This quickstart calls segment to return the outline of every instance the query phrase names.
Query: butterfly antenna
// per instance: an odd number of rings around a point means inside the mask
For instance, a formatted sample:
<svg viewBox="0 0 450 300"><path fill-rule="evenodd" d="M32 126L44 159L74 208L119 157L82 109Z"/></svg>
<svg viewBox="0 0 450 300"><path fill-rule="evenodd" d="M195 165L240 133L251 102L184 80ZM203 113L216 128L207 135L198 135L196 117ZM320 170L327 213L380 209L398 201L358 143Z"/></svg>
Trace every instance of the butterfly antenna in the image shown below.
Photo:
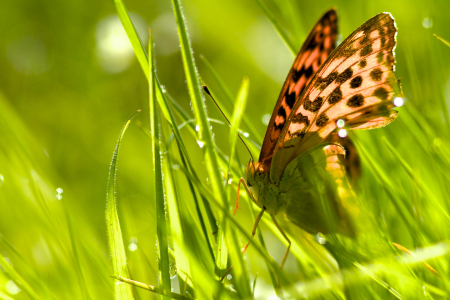
<svg viewBox="0 0 450 300"><path fill-rule="evenodd" d="M231 124L230 122L223 112L220 107L215 100L211 94L209 90L206 85L203 85L203 87L204 91L208 94L215 104L219 110L230 126L231 126ZM254 159L248 147L238 132L238 136L239 138L245 146L250 155L252 159L253 162L254 160Z"/></svg>

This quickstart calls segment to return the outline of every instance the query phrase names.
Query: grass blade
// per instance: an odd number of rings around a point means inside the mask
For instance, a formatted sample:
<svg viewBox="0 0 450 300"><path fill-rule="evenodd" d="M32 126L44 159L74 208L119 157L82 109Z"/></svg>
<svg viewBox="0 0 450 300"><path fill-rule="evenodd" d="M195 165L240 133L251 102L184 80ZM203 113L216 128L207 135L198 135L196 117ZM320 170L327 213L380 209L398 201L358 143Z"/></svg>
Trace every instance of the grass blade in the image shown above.
<svg viewBox="0 0 450 300"><path fill-rule="evenodd" d="M244 112L248 96L249 84L249 78L245 77L240 88L236 101L235 107L231 121L230 135L229 137L230 150L230 155L228 169L227 175L230 171L236 149L236 144L238 136L238 128L241 122Z"/></svg>
<svg viewBox="0 0 450 300"><path fill-rule="evenodd" d="M149 101L150 111L150 126L152 141L152 151L154 170L154 176L155 180L154 184L155 190L155 194L157 226L157 233L159 260L159 272L160 284L163 289L169 291L171 290L170 273L170 265L168 249L168 236L169 234L167 226L164 194L160 139L161 139L160 126L156 98L156 91L154 69L154 53L151 33L150 32L149 41L149 51L150 55L149 66L149 93L150 97Z"/></svg>
<svg viewBox="0 0 450 300"><path fill-rule="evenodd" d="M198 135L198 143L203 150L204 157L214 196L219 197L220 201L224 207L228 207L228 201L225 194L224 181L223 177L221 176L217 154L210 127L207 117L205 105L199 78L195 64L193 54L184 19L183 13L182 13L180 0L173 0L172 3L180 41L182 58L187 82L188 89L195 117L198 123L199 128ZM251 296L249 277L245 267L238 240L234 230L228 230L225 234L228 247L233 246L234 251L239 254L235 256L237 260L233 261L236 277L236 288L243 297L247 297ZM225 217L221 223L224 229L227 229L227 221Z"/></svg>
<svg viewBox="0 0 450 300"><path fill-rule="evenodd" d="M296 55L297 51L298 51L295 46L294 46L290 40L287 35L281 27L276 18L270 11L268 7L260 0L256 0L256 1L261 8L268 19L271 22L275 29L282 39L286 44L293 55Z"/></svg>
<svg viewBox="0 0 450 300"><path fill-rule="evenodd" d="M108 233L108 242L111 254L113 266L113 271L116 276L130 277L127 265L122 233L120 226L117 210L115 195L115 182L117 162L118 153L121 141L128 126L133 118L139 110L132 115L125 123L120 133L113 156L110 168L107 193L107 202L106 217ZM133 299L132 291L130 286L123 284L114 284L115 295L115 299Z"/></svg>
<svg viewBox="0 0 450 300"><path fill-rule="evenodd" d="M187 300L188 299L193 299L195 298L188 297L162 289L143 283L129 279L121 277L114 276L113 278L114 278L119 281L124 282L137 287L153 292L157 294L169 297L173 299Z"/></svg>
<svg viewBox="0 0 450 300"><path fill-rule="evenodd" d="M449 42L435 34L433 34L435 37L446 45L450 47L450 42Z"/></svg>
<svg viewBox="0 0 450 300"><path fill-rule="evenodd" d="M148 80L149 77L148 68L148 57L132 21L128 13L124 4L121 0L113 0L116 10L123 27L125 30L133 48L137 58Z"/></svg>

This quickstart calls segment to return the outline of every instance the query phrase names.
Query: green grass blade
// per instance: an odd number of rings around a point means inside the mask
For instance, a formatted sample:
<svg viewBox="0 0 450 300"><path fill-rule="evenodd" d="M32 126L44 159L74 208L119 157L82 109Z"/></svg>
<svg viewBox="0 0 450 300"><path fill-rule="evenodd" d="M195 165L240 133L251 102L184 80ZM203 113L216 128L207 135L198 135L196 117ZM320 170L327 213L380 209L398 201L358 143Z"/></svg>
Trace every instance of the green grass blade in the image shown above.
<svg viewBox="0 0 450 300"><path fill-rule="evenodd" d="M224 81L208 60L202 55L199 56L207 68L211 73L213 77L225 95L226 100L230 105L234 105L234 100L235 98L228 87ZM254 125L254 123L248 118L243 118L244 124L248 127L250 134L254 139L259 141L263 138ZM220 100L211 89L209 89L214 98L221 108L227 118L229 117L223 105L220 105Z"/></svg>
<svg viewBox="0 0 450 300"><path fill-rule="evenodd" d="M196 299L194 298L188 297L175 293L162 289L156 287L140 282L126 278L116 276L112 277L119 281L124 282L137 287L150 291L154 293L175 299L179 300Z"/></svg>
<svg viewBox="0 0 450 300"><path fill-rule="evenodd" d="M435 37L446 45L450 47L450 42L447 41L436 34L433 34Z"/></svg>
<svg viewBox="0 0 450 300"><path fill-rule="evenodd" d="M149 77L148 68L148 57L143 46L141 41L129 15L124 4L121 0L113 0L117 13L124 29L130 41L135 53L138 60L148 80Z"/></svg>
<svg viewBox="0 0 450 300"><path fill-rule="evenodd" d="M173 0L172 3L180 41L183 64L189 93L195 117L198 123L199 128L198 135L198 142L203 150L205 162L213 191L213 195L219 198L224 207L228 207L228 202L225 193L224 184L224 180L220 172L217 154L210 127L207 117L205 105L199 78L195 64L193 54L184 19L183 13L182 13L180 0ZM243 297L249 297L251 292L248 274L243 259L242 255L236 255L237 260L233 261L236 274L236 288ZM226 232L227 246L232 245L237 253L241 251L235 231L231 231ZM227 226L226 219L223 219L222 225L226 230Z"/></svg>
<svg viewBox="0 0 450 300"><path fill-rule="evenodd" d="M121 141L127 128L131 121L138 111L136 111L125 123L120 133L113 156L110 168L110 171L108 183L106 218L108 233L108 242L111 254L114 275L128 278L130 277L127 265L125 249L124 246L122 233L118 216L115 195L116 190L115 187L115 183L118 153ZM123 284L114 284L115 295L115 299L133 299L132 291L130 286Z"/></svg>
<svg viewBox="0 0 450 300"><path fill-rule="evenodd" d="M447 225L450 225L450 217L448 213L445 208L441 205L439 201L434 195L416 174L412 169L405 161L403 158L387 140L386 138L383 138L383 140L388 147L391 151L396 157L408 174L414 181L419 187L420 190L425 194L428 199L432 201L439 209L442 214L444 215L447 222Z"/></svg>
<svg viewBox="0 0 450 300"><path fill-rule="evenodd" d="M238 136L238 128L241 122L245 109L248 96L249 84L249 78L245 77L239 90L233 114L231 121L231 125L229 139L230 149L230 153L228 169L228 173L230 171L236 149L236 144Z"/></svg>
<svg viewBox="0 0 450 300"><path fill-rule="evenodd" d="M151 33L150 32L149 41L149 51L150 55L149 66L149 85L150 127L152 139L152 150L154 170L154 184L155 192L157 231L159 262L158 260L159 270L160 286L167 291L171 291L170 270L170 265L168 249L168 240L169 230L167 226L164 195L160 140L161 136L160 129L160 122L158 116L158 112L156 98L156 88L154 70L154 53Z"/></svg>
<svg viewBox="0 0 450 300"><path fill-rule="evenodd" d="M268 7L260 0L256 0L256 1L261 8L268 19L272 24L277 32L288 47L288 48L294 56L296 55L298 50L296 48L290 40L285 32L281 27L276 18L270 11Z"/></svg>
<svg viewBox="0 0 450 300"><path fill-rule="evenodd" d="M397 298L400 299L405 299L400 293L393 288L387 283L377 276L367 268L356 262L353 264L366 274L383 287L385 288L393 295Z"/></svg>

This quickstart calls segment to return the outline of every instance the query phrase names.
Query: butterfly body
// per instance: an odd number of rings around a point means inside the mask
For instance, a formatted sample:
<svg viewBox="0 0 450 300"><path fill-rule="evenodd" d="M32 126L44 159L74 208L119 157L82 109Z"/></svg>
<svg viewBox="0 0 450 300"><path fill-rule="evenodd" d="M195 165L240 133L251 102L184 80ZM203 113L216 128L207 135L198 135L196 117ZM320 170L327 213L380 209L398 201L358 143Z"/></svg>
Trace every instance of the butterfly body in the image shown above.
<svg viewBox="0 0 450 300"><path fill-rule="evenodd" d="M341 182L346 180L345 175L345 170L339 159L344 156L344 150L341 146L327 143L309 150L291 161L284 171L279 181L275 182L266 174L258 162L250 162L246 168L247 183L258 206L272 216L282 215L292 222L306 231L312 233L323 232L321 233L338 232L351 236L355 234L353 226L350 222L345 210L342 209L342 200L336 192L336 178ZM320 200L321 196L327 202L327 206L332 209L327 211Z"/></svg>
<svg viewBox="0 0 450 300"><path fill-rule="evenodd" d="M392 101L396 92L400 93L400 87L393 72L395 59L393 52L396 44L395 39L397 31L393 17L387 13L378 14L359 27L335 49L335 44L337 33L337 12L332 8L316 24L301 49L284 84L267 129L258 162L250 161L246 169L247 185L252 194L252 200L264 211L268 212L280 230L284 234L275 219L275 215L284 214L286 218L308 232L338 232L350 235L356 234L348 214L351 195L344 190L349 189L342 158L345 154L344 148L339 145L330 143L330 139L338 131L337 120L343 120L346 129L371 129L385 126L394 120L397 115Z"/></svg>

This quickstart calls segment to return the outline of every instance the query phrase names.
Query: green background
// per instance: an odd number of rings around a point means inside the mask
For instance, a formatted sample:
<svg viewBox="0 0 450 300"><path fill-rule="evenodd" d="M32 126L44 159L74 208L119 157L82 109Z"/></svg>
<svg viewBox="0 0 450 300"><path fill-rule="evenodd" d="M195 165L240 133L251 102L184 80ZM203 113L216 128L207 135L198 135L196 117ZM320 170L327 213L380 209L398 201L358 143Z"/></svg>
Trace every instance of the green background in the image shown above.
<svg viewBox="0 0 450 300"><path fill-rule="evenodd" d="M105 215L106 191L110 161L120 129L128 117L139 108L143 111L132 123L122 144L118 166L117 189L118 208L126 246L137 239L138 251L127 251L132 278L157 286L157 261L151 141L145 133L149 128L148 84L118 19L112 1L20 1L5 1L0 11L0 120L0 180L0 233L3 237L0 254L11 257L6 240L17 250L24 262L11 261L23 277L40 278L42 286L36 288L41 296L46 285L57 298L80 298L81 294L74 282L76 275L68 236L67 215L71 218L77 236L88 244L79 254L84 276L93 298L111 298L113 294L112 272L107 240ZM337 7L339 15L339 30L343 39L366 20L384 10L393 14L398 28L396 55L396 74L401 81L408 113L401 107L399 116L419 114L415 122L397 121L386 128L368 132L356 132L356 137L368 142L373 160L377 160L400 194L410 199L413 194L419 202L423 200L421 192L414 192L415 181L400 171L400 164L380 138L385 136L448 211L448 180L445 176L448 161L432 147L446 147L448 142L450 82L450 48L432 34L450 40L449 18L450 1L282 1L264 0L297 50L314 23L329 7ZM266 127L261 118L271 112L294 57L255 1L205 1L191 0L182 2L199 74L212 91L223 98L219 86L199 55L205 56L235 96L245 75L250 79L249 97L245 113L260 133L253 139L260 144ZM173 10L170 1L134 1L124 1L144 44L147 45L147 29L151 29L154 35L158 78L170 96L188 112L191 112ZM419 243L413 235L400 242L408 249L448 240L448 223L439 221L440 207L423 215L428 238L426 243ZM195 138L182 129L184 140L202 182L207 184L207 173ZM217 147L228 155L228 126L212 124ZM280 263L285 248L272 235L267 234L269 252ZM404 229L391 210L386 216L386 230L401 237ZM375 193L383 185L372 176L367 174L365 194ZM223 120L215 106L206 98L209 117ZM253 220L245 218L247 207L238 216L239 222L251 231ZM7 295L6 285L10 279L6 273L0 273L0 290ZM388 200L368 197L382 210ZM237 147L242 161L247 161L248 155L239 143ZM155 297L150 292L139 291L141 299ZM62 201L58 201L56 188L63 188ZM15 297L23 300L28 297L22 290ZM250 263L251 273L257 272L256 263ZM297 274L299 268L293 267L286 271ZM232 112L233 106L225 104L223 109ZM448 266L448 253L441 264ZM421 140L413 132L421 131ZM407 210L423 207L411 205ZM234 201L233 191L229 203Z"/></svg>

